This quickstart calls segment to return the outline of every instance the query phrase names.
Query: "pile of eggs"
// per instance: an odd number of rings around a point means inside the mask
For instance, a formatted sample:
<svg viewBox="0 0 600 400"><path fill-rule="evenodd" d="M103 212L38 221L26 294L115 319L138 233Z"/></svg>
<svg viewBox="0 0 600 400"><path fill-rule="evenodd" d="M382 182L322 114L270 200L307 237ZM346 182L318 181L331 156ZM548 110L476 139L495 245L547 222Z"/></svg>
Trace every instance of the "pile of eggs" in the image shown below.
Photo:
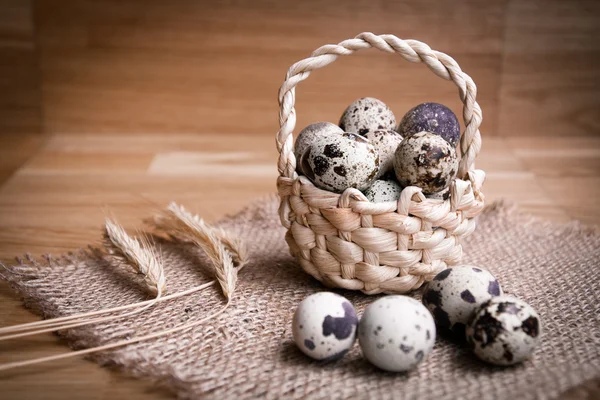
<svg viewBox="0 0 600 400"><path fill-rule="evenodd" d="M460 125L454 113L444 105L436 103L423 103L408 111L397 126L395 116L388 106L378 99L366 97L356 100L344 111L338 125L327 122L320 122L309 125L299 133L294 149L298 173L304 175L319 188L338 193L350 188L360 189L371 202L397 201L403 187L418 186L427 197L446 200L449 195L449 185L456 175L458 168L456 149L460 136Z"/></svg>
<svg viewBox="0 0 600 400"><path fill-rule="evenodd" d="M293 338L299 349L313 359L327 361L340 359L351 349L357 337L364 357L374 365L386 371L398 372L412 370L429 355L433 349L438 331L460 342L467 341L476 356L485 361L497 365L511 365L524 361L532 354L541 337L541 324L537 312L524 301L504 294L498 280L486 270L471 266L461 266L443 270L425 288L422 303L408 296L393 295L382 297L367 306L360 321L353 305L342 296L329 292L316 293L303 300L295 312L292 324Z"/></svg>

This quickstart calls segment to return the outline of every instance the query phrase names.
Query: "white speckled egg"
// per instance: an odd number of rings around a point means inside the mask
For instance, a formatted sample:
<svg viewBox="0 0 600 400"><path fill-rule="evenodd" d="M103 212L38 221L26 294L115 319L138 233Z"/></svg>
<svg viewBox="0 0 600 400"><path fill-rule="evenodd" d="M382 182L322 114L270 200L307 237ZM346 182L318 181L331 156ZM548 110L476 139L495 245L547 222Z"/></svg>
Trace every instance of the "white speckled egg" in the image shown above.
<svg viewBox="0 0 600 400"><path fill-rule="evenodd" d="M316 137L331 135L340 135L345 132L335 124L328 122L318 122L309 125L302 130L298 135L294 147L294 154L296 158L297 168L298 173L302 173L300 160L303 154L314 141Z"/></svg>
<svg viewBox="0 0 600 400"><path fill-rule="evenodd" d="M432 314L439 329L444 330L451 330L459 339L464 340L466 326L472 319L477 309L492 297L502 295L502 290L500 284L494 276L486 270L472 266L458 266L446 269L436 275L427 285L423 294L423 303Z"/></svg>
<svg viewBox="0 0 600 400"><path fill-rule="evenodd" d="M449 187L441 191L431 194L424 196L427 198L441 200L448 200L450 197L450 189Z"/></svg>
<svg viewBox="0 0 600 400"><path fill-rule="evenodd" d="M394 166L394 159L396 150L402 141L402 136L393 130L376 130L368 132L365 136L376 149L380 158L380 167L376 179L378 179L388 172L393 170Z"/></svg>
<svg viewBox="0 0 600 400"><path fill-rule="evenodd" d="M394 114L385 103L377 99L369 97L365 97L355 101L348 106L342 115L340 120L339 125L344 131L365 135L372 131L379 130L394 130L396 122Z"/></svg>
<svg viewBox="0 0 600 400"><path fill-rule="evenodd" d="M309 296L300 303L294 315L292 325L293 339L301 351L312 358L318 360L335 360L341 358L352 347L356 337L358 318L355 310L351 303L342 296L329 292L321 292Z"/></svg>
<svg viewBox="0 0 600 400"><path fill-rule="evenodd" d="M402 189L395 181L381 180L376 180L369 188L364 191L365 196L372 202L378 203L382 202L397 201L400 197Z"/></svg>
<svg viewBox="0 0 600 400"><path fill-rule="evenodd" d="M471 345L475 354L481 359L487 362L498 365L511 365L524 361L532 354L541 337L542 331L541 321L536 311L527 303L514 297L505 295L493 298L483 305L467 328L467 340Z"/></svg>
<svg viewBox="0 0 600 400"><path fill-rule="evenodd" d="M402 141L395 154L394 163L394 168L397 179L402 186L416 186L421 188L425 195L439 192L448 187L455 176L458 169L458 161L455 150L449 143L440 136L427 132L420 132Z"/></svg>
<svg viewBox="0 0 600 400"><path fill-rule="evenodd" d="M379 154L365 137L350 133L344 133L340 135L318 136L304 153L301 160L302 169L305 175L319 188L340 193L349 188L364 190L370 186L379 170Z"/></svg>
<svg viewBox="0 0 600 400"><path fill-rule="evenodd" d="M436 335L435 323L430 313L421 303L414 299L406 296L393 295L380 298L367 307L359 323L359 343L364 355L371 363L384 370L398 372L413 369L428 356L434 346Z"/></svg>

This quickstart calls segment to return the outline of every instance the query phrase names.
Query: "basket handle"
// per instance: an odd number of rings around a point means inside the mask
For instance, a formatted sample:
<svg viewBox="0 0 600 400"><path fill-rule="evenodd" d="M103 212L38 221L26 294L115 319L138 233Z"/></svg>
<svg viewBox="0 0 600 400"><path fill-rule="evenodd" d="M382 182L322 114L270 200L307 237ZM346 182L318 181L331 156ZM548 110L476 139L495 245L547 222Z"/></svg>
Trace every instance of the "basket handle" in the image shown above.
<svg viewBox="0 0 600 400"><path fill-rule="evenodd" d="M279 153L278 168L280 178L296 179L296 161L293 149L293 132L296 123L295 100L295 88L297 84L308 78L312 70L318 69L329 65L342 55L350 55L359 50L373 47L389 53L398 53L407 61L417 63L424 62L434 74L444 79L453 81L458 88L460 98L463 104L463 118L465 129L461 136L459 152L461 158L457 177L463 179L467 176L467 172L474 168L474 161L481 148L481 138L479 129L482 119L482 111L476 100L476 86L472 79L465 73L461 69L455 60L446 54L433 50L427 44L414 40L403 40L393 35L378 35L368 32L364 32L352 39L345 40L336 45L324 45L313 52L311 56L292 65L288 71L284 82L280 88L278 97L280 109L279 116L280 128L276 137L276 145ZM280 215L285 226L289 226L289 221L280 208Z"/></svg>

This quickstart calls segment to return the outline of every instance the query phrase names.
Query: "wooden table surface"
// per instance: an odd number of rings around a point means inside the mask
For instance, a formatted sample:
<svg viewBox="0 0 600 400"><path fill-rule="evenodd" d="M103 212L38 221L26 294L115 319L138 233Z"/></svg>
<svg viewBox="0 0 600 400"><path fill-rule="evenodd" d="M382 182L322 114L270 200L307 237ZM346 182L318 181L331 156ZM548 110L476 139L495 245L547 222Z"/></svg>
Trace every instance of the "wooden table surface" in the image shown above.
<svg viewBox="0 0 600 400"><path fill-rule="evenodd" d="M128 228L138 227L156 206L177 201L211 221L241 208L251 199L275 191L276 155L273 136L269 135L76 135L29 136L0 136L0 259L9 265L17 255L29 252L35 255L66 252L99 240L105 213L108 209ZM591 137L521 138L484 138L484 148L476 166L488 172L484 190L487 202L503 199L517 203L532 214L557 221L578 219L587 224L600 224L600 138ZM0 377L0 398L66 398L107 399L117 396L138 399L165 398L170 394L153 388L147 383L128 378L117 372L78 358L2 373ZM65 344L50 333L21 340L0 343L0 363L69 351ZM24 309L19 298L3 283L0 287L0 326L38 320L37 316Z"/></svg>

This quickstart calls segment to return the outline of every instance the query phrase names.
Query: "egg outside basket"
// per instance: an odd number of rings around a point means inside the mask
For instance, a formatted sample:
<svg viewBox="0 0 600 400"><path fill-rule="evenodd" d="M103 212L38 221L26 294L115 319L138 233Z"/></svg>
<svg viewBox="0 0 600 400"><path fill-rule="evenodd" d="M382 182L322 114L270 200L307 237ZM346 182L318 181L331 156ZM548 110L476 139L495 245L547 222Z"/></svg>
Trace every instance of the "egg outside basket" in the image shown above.
<svg viewBox="0 0 600 400"><path fill-rule="evenodd" d="M405 293L418 288L447 267L460 263L462 256L461 239L475 231L475 217L483 210L484 198L481 189L485 176L484 171L474 169L474 161L481 148L481 137L478 129L482 120L481 110L476 100L476 86L471 78L462 71L454 59L416 40L403 40L391 35L375 35L371 33L364 33L335 45L325 45L314 51L311 56L292 65L279 92L280 126L276 142L279 153L277 186L281 201L279 212L282 225L287 229L286 240L292 254L304 270L327 286L361 291L367 294L390 293ZM293 131L296 123L295 104L295 86L307 78L312 71L334 62L338 57L373 47L389 53L397 53L407 61L426 64L434 74L457 85L462 103L465 130L462 134L458 151L460 162L457 177L450 185L450 196L448 200L427 199L418 187L405 187L398 202L370 203L360 191L350 188L339 194L317 188L307 178L296 173L296 161L293 150Z"/></svg>

